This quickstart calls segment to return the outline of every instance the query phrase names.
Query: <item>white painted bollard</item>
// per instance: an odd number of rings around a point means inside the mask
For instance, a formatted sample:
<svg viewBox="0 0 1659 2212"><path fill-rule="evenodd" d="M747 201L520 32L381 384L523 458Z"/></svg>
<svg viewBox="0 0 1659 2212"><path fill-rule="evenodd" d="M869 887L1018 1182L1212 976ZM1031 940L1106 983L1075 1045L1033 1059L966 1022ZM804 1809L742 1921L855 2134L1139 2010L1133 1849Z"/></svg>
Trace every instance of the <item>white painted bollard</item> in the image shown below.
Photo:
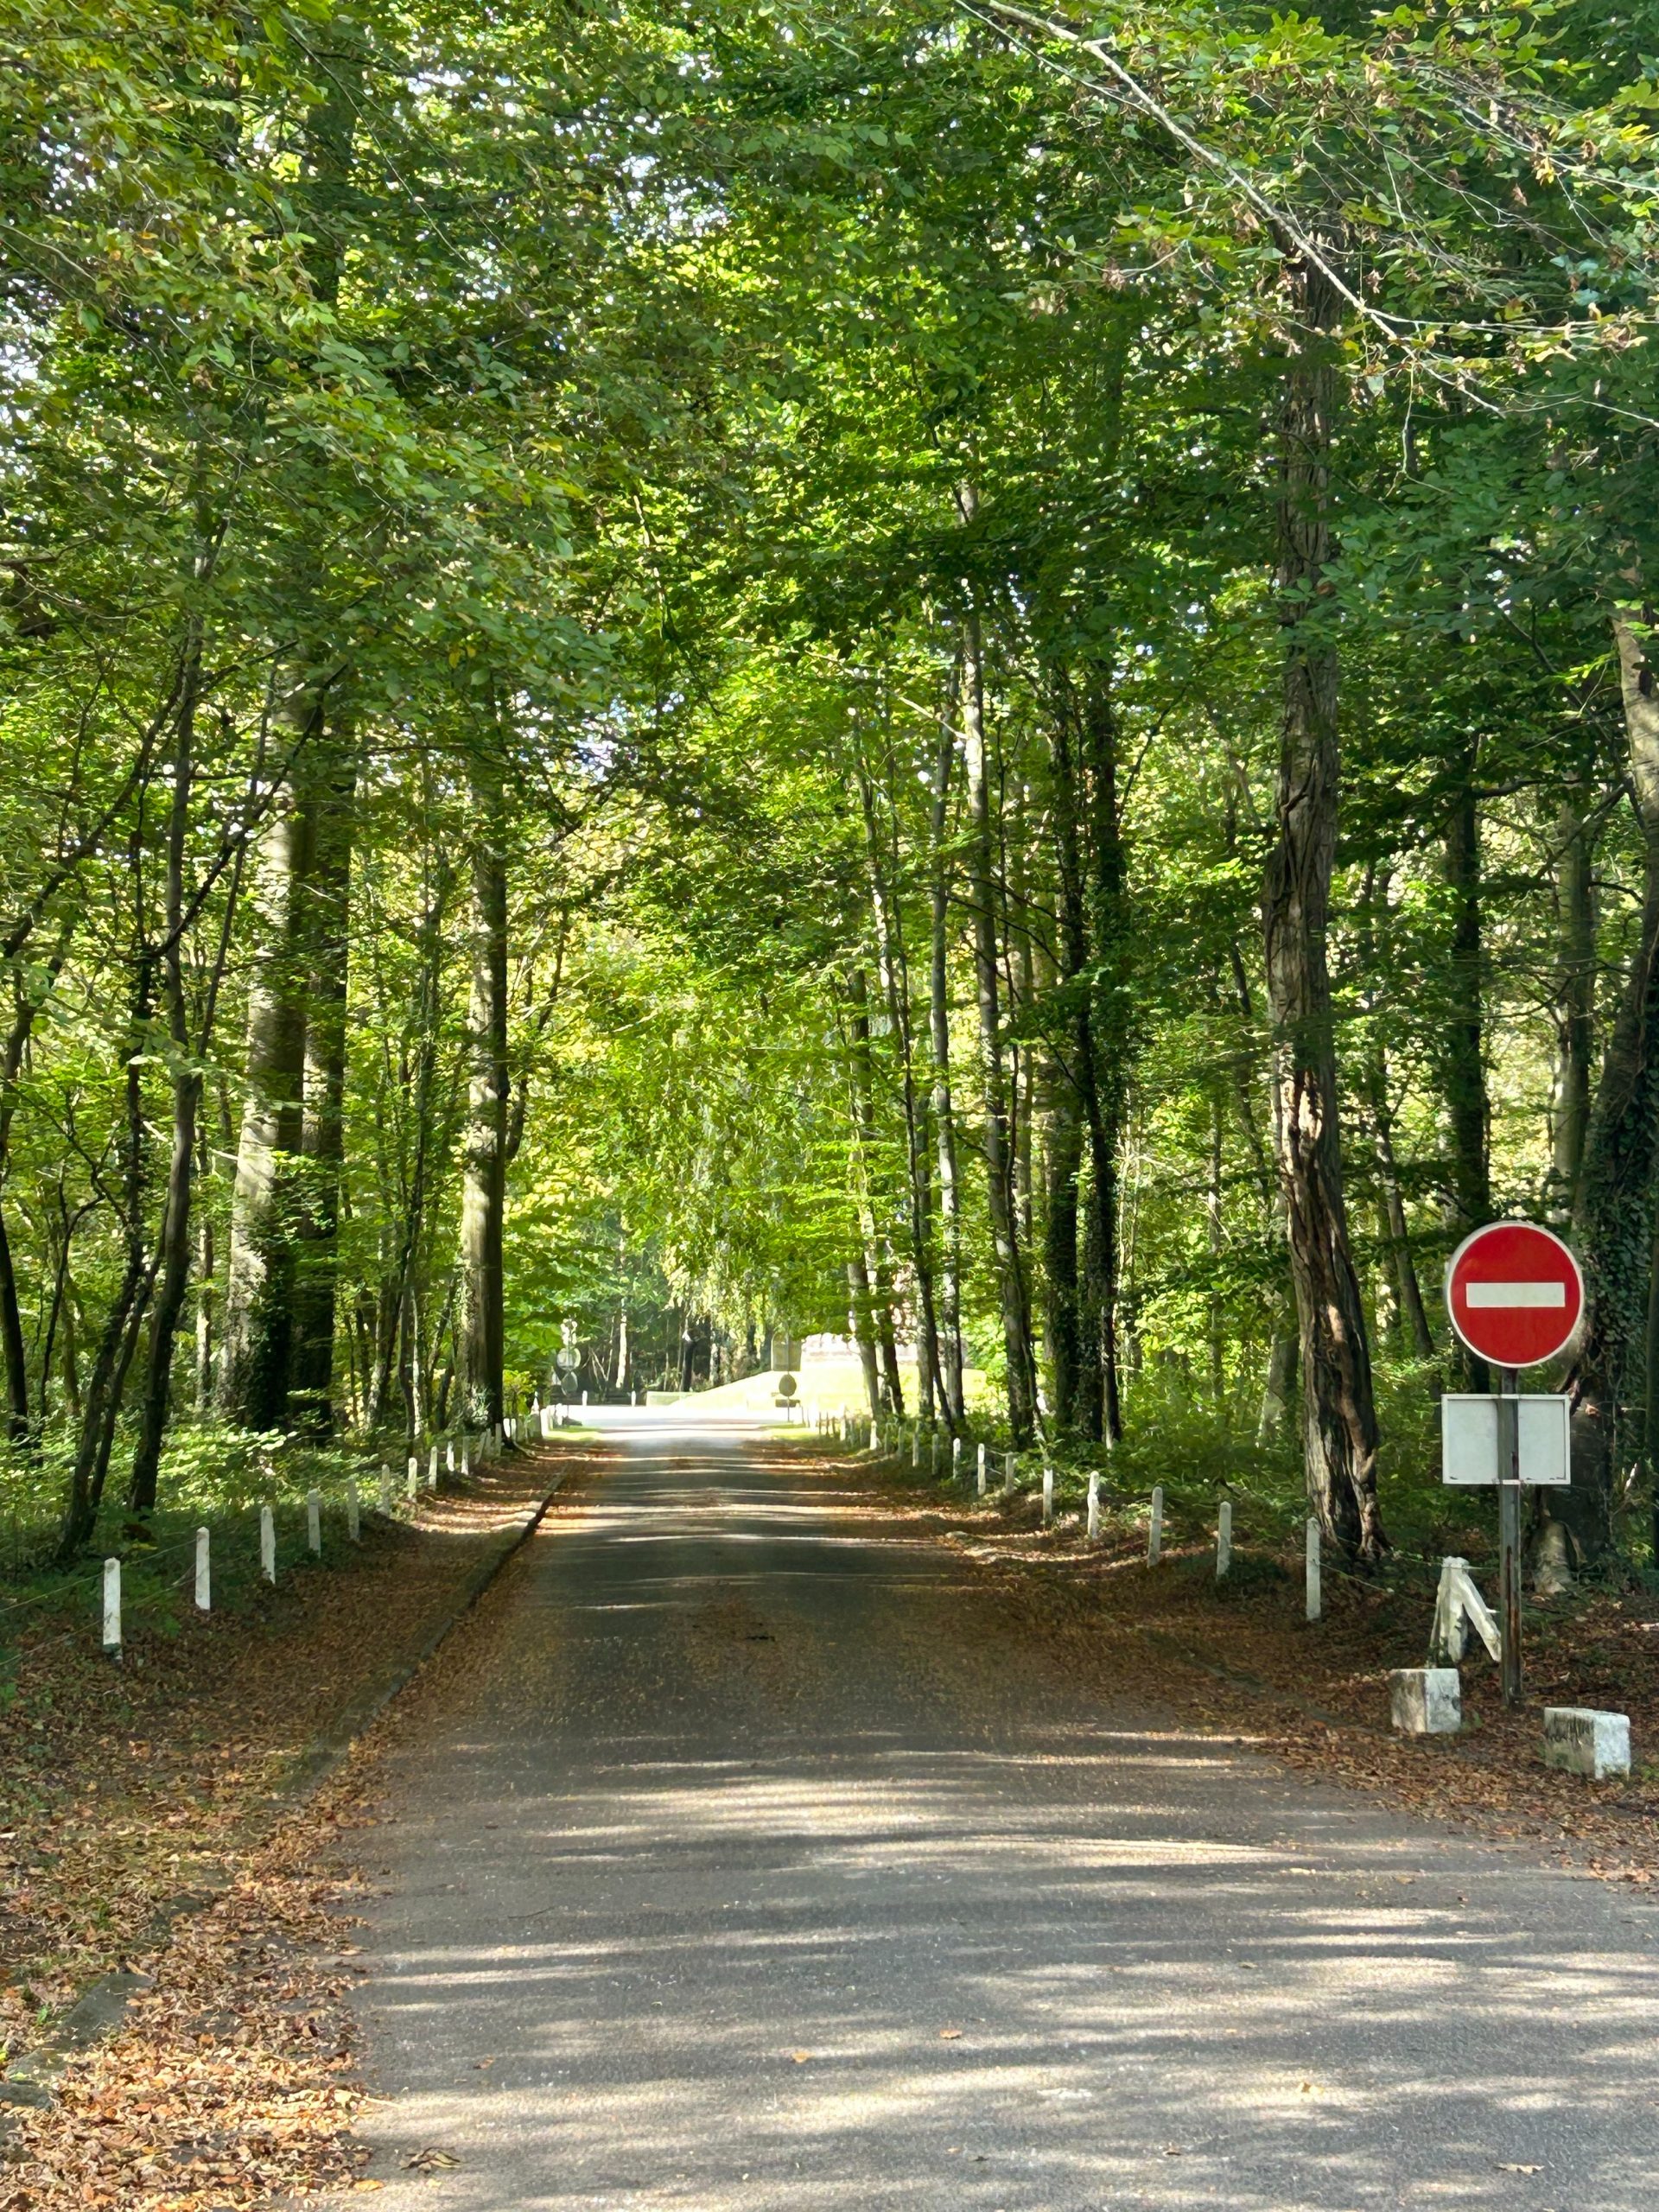
<svg viewBox="0 0 1659 2212"><path fill-rule="evenodd" d="M1217 1541L1216 1573L1217 1580L1224 1579L1230 1572L1232 1553L1232 1503L1230 1500L1223 1500L1219 1504Z"/></svg>
<svg viewBox="0 0 1659 2212"><path fill-rule="evenodd" d="M1053 1507L1054 1472L1052 1465L1045 1465L1043 1470L1041 1516L1045 1525L1052 1521Z"/></svg>
<svg viewBox="0 0 1659 2212"><path fill-rule="evenodd" d="M919 1471L921 1461L921 1424L918 1419L912 1426L912 1469Z"/></svg>
<svg viewBox="0 0 1659 2212"><path fill-rule="evenodd" d="M868 1437L868 1450L871 1455L877 1455L880 1450L879 1432L878 1423L873 1419L869 1424Z"/></svg>
<svg viewBox="0 0 1659 2212"><path fill-rule="evenodd" d="M1005 1455L1004 1475L1004 1491L1011 1494L1014 1489L1016 1481L1016 1456L1011 1452Z"/></svg>
<svg viewBox="0 0 1659 2212"><path fill-rule="evenodd" d="M321 1548L321 1499L319 1491L314 1488L308 1491L306 1503L308 1548L314 1556L320 1555Z"/></svg>
<svg viewBox="0 0 1659 2212"><path fill-rule="evenodd" d="M392 1510L392 1491L391 1470L388 1463L383 1461L380 1465L378 1482L378 1510L383 1516L390 1516Z"/></svg>
<svg viewBox="0 0 1659 2212"><path fill-rule="evenodd" d="M1147 1559L1149 1564L1158 1562L1161 1555L1163 1528L1164 1493L1161 1484L1153 1489L1149 1522Z"/></svg>
<svg viewBox="0 0 1659 2212"><path fill-rule="evenodd" d="M931 1432L931 1475L935 1481L939 1480L942 1439L937 1425Z"/></svg>
<svg viewBox="0 0 1659 2212"><path fill-rule="evenodd" d="M958 1435L953 1435L951 1441L951 1478L954 1483L961 1478L962 1438Z"/></svg>
<svg viewBox="0 0 1659 2212"><path fill-rule="evenodd" d="M194 1603L199 1611L207 1612L211 1610L211 1580L210 1534L207 1527L199 1527L195 1533L194 1563Z"/></svg>
<svg viewBox="0 0 1659 2212"><path fill-rule="evenodd" d="M470 1473L467 1443L464 1433L461 1443L460 1472L463 1480L467 1479Z"/></svg>
<svg viewBox="0 0 1659 2212"><path fill-rule="evenodd" d="M1090 1541L1098 1540L1100 1522L1100 1481L1098 1469L1090 1469L1089 1476L1087 1502L1087 1535Z"/></svg>
<svg viewBox="0 0 1659 2212"><path fill-rule="evenodd" d="M350 1541L356 1543L360 1541L360 1510L358 1488L355 1478L348 1478L346 1486L347 1535Z"/></svg>
<svg viewBox="0 0 1659 2212"><path fill-rule="evenodd" d="M1310 1623L1322 1618L1321 1542L1320 1525L1316 1518L1309 1517L1306 1529L1306 1618Z"/></svg>
<svg viewBox="0 0 1659 2212"><path fill-rule="evenodd" d="M1460 1678L1455 1667L1394 1669L1389 1674L1391 1723L1396 1732L1416 1734L1456 1732L1460 1726Z"/></svg>
<svg viewBox="0 0 1659 2212"><path fill-rule="evenodd" d="M1631 1762L1630 1719L1625 1713L1590 1708L1545 1707L1542 1757L1546 1766L1596 1779L1629 1775Z"/></svg>
<svg viewBox="0 0 1659 2212"><path fill-rule="evenodd" d="M260 1551L261 1570L264 1579L272 1586L276 1582L276 1541L273 1510L268 1503L260 1507Z"/></svg>
<svg viewBox="0 0 1659 2212"><path fill-rule="evenodd" d="M106 1656L119 1656L122 1643L121 1563L118 1558L110 1557L104 1560L102 1588L102 1647Z"/></svg>
<svg viewBox="0 0 1659 2212"><path fill-rule="evenodd" d="M976 1461L976 1493L982 1498L986 1496L988 1484L988 1447L982 1440L977 1446Z"/></svg>
<svg viewBox="0 0 1659 2212"><path fill-rule="evenodd" d="M439 1447L435 1442L430 1448L428 1473L427 1486L429 1491L434 1491L438 1488L439 1474Z"/></svg>
<svg viewBox="0 0 1659 2212"><path fill-rule="evenodd" d="M455 1474L457 1467L455 1446L453 1436L446 1440L445 1452L446 1472L452 1477Z"/></svg>
<svg viewBox="0 0 1659 2212"><path fill-rule="evenodd" d="M410 1455L407 1462L406 1496L411 1501L416 1498L418 1493L419 1479L418 1459L415 1455Z"/></svg>
<svg viewBox="0 0 1659 2212"><path fill-rule="evenodd" d="M584 1389L582 1394L582 1404L585 1408L588 1403L588 1392Z"/></svg>

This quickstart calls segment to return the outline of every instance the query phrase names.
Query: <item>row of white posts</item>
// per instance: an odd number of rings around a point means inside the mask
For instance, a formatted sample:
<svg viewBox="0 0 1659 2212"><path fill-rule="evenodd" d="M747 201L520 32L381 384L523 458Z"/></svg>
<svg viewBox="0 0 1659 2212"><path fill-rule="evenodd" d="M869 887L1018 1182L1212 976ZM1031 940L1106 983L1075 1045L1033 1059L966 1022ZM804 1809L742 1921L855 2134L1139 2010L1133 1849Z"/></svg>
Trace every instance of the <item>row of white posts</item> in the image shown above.
<svg viewBox="0 0 1659 2212"><path fill-rule="evenodd" d="M1318 1520L1309 1516L1305 1528L1305 1613L1309 1622L1322 1618L1321 1530ZM834 1413L820 1408L814 1421L819 1433L830 1433L843 1445L854 1445L865 1425L844 1408ZM929 1431L931 1469L936 1480L941 1476L943 1435L938 1425L910 1421L910 1460L912 1469L921 1469L923 1429ZM1218 1580L1230 1573L1233 1554L1232 1500L1223 1498L1218 1506L1215 1571ZM896 1420L868 1422L868 1450L873 1456L885 1448L896 1458L902 1448L905 1424ZM1148 1524L1147 1563L1158 1564L1163 1551L1164 1492L1161 1484L1152 1491ZM1090 1541L1098 1541L1101 1525L1099 1471L1089 1471L1085 1523ZM1055 1469L1045 1464L1041 1484L1041 1519L1046 1525L1053 1520ZM988 1446L982 1440L976 1446L976 1492L982 1498L988 1494ZM950 1440L951 1479L962 1480L963 1439L954 1434ZM1004 1493L1012 1492L1016 1484L1016 1456L1009 1452L1004 1460Z"/></svg>
<svg viewBox="0 0 1659 2212"><path fill-rule="evenodd" d="M102 1562L102 1645L105 1654L118 1656L122 1644L122 1560L110 1556ZM457 1446L454 1439L430 1445L425 1472L425 1489L435 1492L439 1483L441 1449L447 1473L467 1478L471 1470L471 1446L464 1432ZM212 1610L212 1539L208 1527L198 1527L194 1537L194 1605L206 1614ZM276 1524L273 1507L266 1503L257 1509L260 1577L271 1586L277 1581ZM305 1497L307 1550L314 1559L322 1552L322 1499L321 1491L312 1487ZM517 1440L518 1421L511 1416L477 1440L480 1463ZM361 1539L361 1503L357 1478L348 1477L346 1486L346 1535L353 1545ZM378 1509L383 1518L394 1516L393 1479L390 1465L382 1461L378 1477ZM405 1479L405 1499L415 1500L420 1493L422 1468L418 1455L408 1458ZM543 1435L551 1434L546 1415L556 1409L543 1409Z"/></svg>

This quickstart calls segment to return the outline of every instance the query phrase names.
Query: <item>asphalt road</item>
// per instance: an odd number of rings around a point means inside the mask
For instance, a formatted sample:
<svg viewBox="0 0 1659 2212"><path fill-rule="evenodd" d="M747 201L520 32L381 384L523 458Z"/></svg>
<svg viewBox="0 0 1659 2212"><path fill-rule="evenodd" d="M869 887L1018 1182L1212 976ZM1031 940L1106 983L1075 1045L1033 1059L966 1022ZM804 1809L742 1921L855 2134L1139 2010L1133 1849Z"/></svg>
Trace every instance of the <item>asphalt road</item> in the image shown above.
<svg viewBox="0 0 1659 2212"><path fill-rule="evenodd" d="M1056 2211L1121 2206L1336 2212L1371 2205L1649 2212L1659 2196L1655 1914L1625 1891L1377 1810L1365 1800L1287 1777L1247 1751L1069 1678L1060 1657L945 1545L916 1539L826 1475L782 1464L763 1438L640 1418L615 1434L616 1464L580 1517L526 1547L391 1766L391 1820L363 1847L375 1883L360 1998L372 2082L386 2099L368 2126L385 2211L677 2207L702 2212Z"/></svg>

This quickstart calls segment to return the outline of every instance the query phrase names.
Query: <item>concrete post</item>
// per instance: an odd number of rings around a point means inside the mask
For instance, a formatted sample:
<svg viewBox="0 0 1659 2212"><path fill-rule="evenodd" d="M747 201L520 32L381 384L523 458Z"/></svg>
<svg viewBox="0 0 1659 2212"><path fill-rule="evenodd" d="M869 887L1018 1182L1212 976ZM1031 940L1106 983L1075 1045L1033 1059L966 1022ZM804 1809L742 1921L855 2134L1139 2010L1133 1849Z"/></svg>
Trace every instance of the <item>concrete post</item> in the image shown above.
<svg viewBox="0 0 1659 2212"><path fill-rule="evenodd" d="M1043 1469L1042 1485L1041 1518L1045 1525L1052 1521L1053 1510L1054 1471L1052 1466L1046 1465Z"/></svg>
<svg viewBox="0 0 1659 2212"><path fill-rule="evenodd" d="M319 1491L314 1488L308 1491L306 1503L308 1548L314 1556L320 1555L321 1548L321 1500Z"/></svg>
<svg viewBox="0 0 1659 2212"><path fill-rule="evenodd" d="M380 1465L378 1482L378 1510L383 1516L390 1516L392 1510L392 1495L391 1470L388 1464L383 1460Z"/></svg>
<svg viewBox="0 0 1659 2212"><path fill-rule="evenodd" d="M1100 1522L1100 1484L1098 1469L1091 1469L1089 1475L1087 1508L1087 1534L1090 1541L1098 1541Z"/></svg>
<svg viewBox="0 0 1659 2212"><path fill-rule="evenodd" d="M435 1442L430 1447L427 1485L429 1491L435 1491L438 1486L439 1476L439 1447Z"/></svg>
<svg viewBox="0 0 1659 2212"><path fill-rule="evenodd" d="M951 1478L954 1483L961 1478L962 1438L958 1435L953 1435L951 1440Z"/></svg>
<svg viewBox="0 0 1659 2212"><path fill-rule="evenodd" d="M1224 1498L1219 1504L1217 1541L1216 1573L1217 1580L1224 1578L1230 1571L1232 1554L1232 1502Z"/></svg>
<svg viewBox="0 0 1659 2212"><path fill-rule="evenodd" d="M919 1471L921 1461L921 1425L919 1418L912 1423L912 1465L913 1470Z"/></svg>
<svg viewBox="0 0 1659 2212"><path fill-rule="evenodd" d="M1011 1452L1005 1455L1004 1470L1004 1494L1011 1494L1014 1489L1016 1481L1016 1455Z"/></svg>
<svg viewBox="0 0 1659 2212"><path fill-rule="evenodd" d="M1152 1491L1147 1556L1149 1564L1157 1563L1161 1556L1163 1530L1164 1494L1162 1485L1156 1485Z"/></svg>
<svg viewBox="0 0 1659 2212"><path fill-rule="evenodd" d="M347 1535L350 1541L356 1543L360 1541L360 1510L358 1488L355 1478L348 1478L346 1486Z"/></svg>
<svg viewBox="0 0 1659 2212"><path fill-rule="evenodd" d="M211 1583L210 1535L207 1527L199 1527L195 1533L194 1568L194 1604L199 1611L205 1612L211 1611Z"/></svg>
<svg viewBox="0 0 1659 2212"><path fill-rule="evenodd" d="M976 1493L982 1498L986 1496L988 1484L988 1448L984 1441L978 1443L976 1457Z"/></svg>
<svg viewBox="0 0 1659 2212"><path fill-rule="evenodd" d="M266 1581L274 1586L276 1580L276 1541L272 1508L267 1503L260 1507L260 1554L262 1575Z"/></svg>
<svg viewBox="0 0 1659 2212"><path fill-rule="evenodd" d="M417 1458L411 1454L407 1462L406 1494L409 1500L412 1501L417 1497L419 1479Z"/></svg>
<svg viewBox="0 0 1659 2212"><path fill-rule="evenodd" d="M1306 1618L1310 1623L1322 1618L1321 1555L1321 1526L1316 1518L1309 1517L1306 1526Z"/></svg>
<svg viewBox="0 0 1659 2212"><path fill-rule="evenodd" d="M119 1558L111 1557L104 1560L102 1587L102 1648L107 1656L119 1657L122 1643L121 1564Z"/></svg>

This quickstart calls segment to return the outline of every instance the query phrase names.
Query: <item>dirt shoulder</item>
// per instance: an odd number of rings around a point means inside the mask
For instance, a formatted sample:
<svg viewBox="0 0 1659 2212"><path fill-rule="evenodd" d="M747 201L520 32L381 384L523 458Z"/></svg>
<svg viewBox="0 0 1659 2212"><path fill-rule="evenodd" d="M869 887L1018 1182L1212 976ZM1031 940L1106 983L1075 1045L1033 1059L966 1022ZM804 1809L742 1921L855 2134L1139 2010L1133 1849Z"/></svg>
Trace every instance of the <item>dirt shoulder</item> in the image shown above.
<svg viewBox="0 0 1659 2212"><path fill-rule="evenodd" d="M132 1626L118 1663L99 1651L92 1623L67 1634L62 1619L41 1621L12 1654L10 1701L0 1713L0 2030L12 2058L29 2047L48 2018L98 1975L129 1963L152 1926L180 1897L221 1890L282 1808L282 1784L309 1744L380 1683L453 1606L455 1596L481 1560L544 1495L558 1464L552 1446L483 1471L467 1485L425 1497L413 1521L365 1521L362 1541L259 1592L245 1608L203 1616L181 1605L173 1617Z"/></svg>
<svg viewBox="0 0 1659 2212"><path fill-rule="evenodd" d="M1212 1551L1174 1550L1149 1567L1141 1535L1111 1532L1091 1545L1075 1516L1044 1529L1035 1498L963 1503L912 1481L906 1470L850 1463L895 1516L920 1516L965 1554L1005 1580L1029 1616L1066 1641L1079 1672L1106 1685L1126 1679L1207 1726L1241 1734L1287 1764L1494 1837L1535 1839L1575 1864L1644 1886L1659 1877L1659 1604L1649 1598L1584 1590L1547 1605L1529 1604L1525 1627L1527 1701L1514 1710L1502 1705L1495 1669L1481 1652L1462 1669L1465 1726L1459 1737L1400 1738L1389 1730L1388 1670L1424 1665L1433 1601L1433 1577L1404 1563L1370 1581L1325 1571L1324 1620L1306 1623L1300 1564L1243 1548L1226 1581L1217 1583ZM1630 1714L1636 1770L1629 1779L1596 1783L1544 1768L1540 1754L1544 1705L1599 1706Z"/></svg>

